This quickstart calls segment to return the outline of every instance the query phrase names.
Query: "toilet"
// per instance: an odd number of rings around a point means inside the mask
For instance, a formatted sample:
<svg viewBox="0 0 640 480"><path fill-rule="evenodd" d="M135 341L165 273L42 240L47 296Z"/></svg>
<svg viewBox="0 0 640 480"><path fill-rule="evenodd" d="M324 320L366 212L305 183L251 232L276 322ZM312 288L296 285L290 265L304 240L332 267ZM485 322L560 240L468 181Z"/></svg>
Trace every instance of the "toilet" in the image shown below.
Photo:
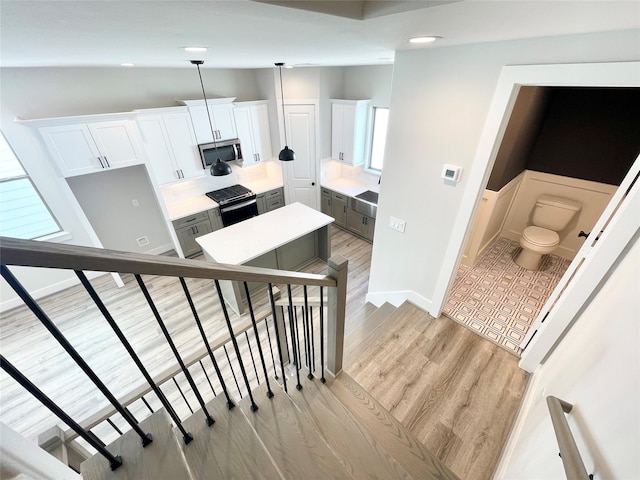
<svg viewBox="0 0 640 480"><path fill-rule="evenodd" d="M517 265L529 270L538 270L541 262L542 256L553 252L560 243L560 238L557 232L561 232L581 209L582 203L561 197L543 194L537 199L532 216L532 225L525 228L520 238L521 251L514 260Z"/></svg>

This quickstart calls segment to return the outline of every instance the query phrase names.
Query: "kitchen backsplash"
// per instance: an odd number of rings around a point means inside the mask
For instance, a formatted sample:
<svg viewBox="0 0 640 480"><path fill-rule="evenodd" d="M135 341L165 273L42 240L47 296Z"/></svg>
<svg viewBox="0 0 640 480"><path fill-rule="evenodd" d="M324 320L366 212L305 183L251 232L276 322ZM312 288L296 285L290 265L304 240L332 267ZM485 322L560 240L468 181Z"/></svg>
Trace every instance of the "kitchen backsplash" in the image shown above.
<svg viewBox="0 0 640 480"><path fill-rule="evenodd" d="M353 167L327 158L322 160L321 173L322 171L322 182L324 182L339 178L345 179L368 186L377 186L380 175L371 173L365 170L363 166Z"/></svg>

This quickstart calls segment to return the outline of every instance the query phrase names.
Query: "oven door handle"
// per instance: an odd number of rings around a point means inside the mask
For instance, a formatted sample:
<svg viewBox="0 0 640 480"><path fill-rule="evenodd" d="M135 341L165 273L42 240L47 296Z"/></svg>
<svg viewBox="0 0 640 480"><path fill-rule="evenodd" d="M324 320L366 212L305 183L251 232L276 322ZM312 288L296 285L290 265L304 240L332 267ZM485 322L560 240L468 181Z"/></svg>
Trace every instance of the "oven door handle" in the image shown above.
<svg viewBox="0 0 640 480"><path fill-rule="evenodd" d="M234 205L227 207L221 207L220 210L222 212L228 212L240 209L257 203L256 199L254 197L254 199Z"/></svg>

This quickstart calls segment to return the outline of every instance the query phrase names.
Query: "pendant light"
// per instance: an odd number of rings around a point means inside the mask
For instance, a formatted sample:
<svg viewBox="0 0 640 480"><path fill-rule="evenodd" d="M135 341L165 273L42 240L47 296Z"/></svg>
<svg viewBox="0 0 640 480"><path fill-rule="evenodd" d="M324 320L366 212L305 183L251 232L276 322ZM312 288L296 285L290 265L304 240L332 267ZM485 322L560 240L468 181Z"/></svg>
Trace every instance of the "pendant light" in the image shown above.
<svg viewBox="0 0 640 480"><path fill-rule="evenodd" d="M287 141L286 124L284 102L283 86L282 75L282 68L284 65L284 63L275 63L275 66L279 67L281 94L282 107L283 121L285 141L285 147L280 151L279 156L279 161L291 161L295 160L295 152L287 147Z"/></svg>
<svg viewBox="0 0 640 480"><path fill-rule="evenodd" d="M209 123L212 135L214 146L217 148L214 131L212 123L211 117L208 106L207 99L205 91L201 74L200 67L204 62L203 60L191 60L190 63L197 66L200 81ZM210 167L210 174L213 176L223 176L231 174L232 172L231 166L224 162L222 162L219 157Z"/></svg>

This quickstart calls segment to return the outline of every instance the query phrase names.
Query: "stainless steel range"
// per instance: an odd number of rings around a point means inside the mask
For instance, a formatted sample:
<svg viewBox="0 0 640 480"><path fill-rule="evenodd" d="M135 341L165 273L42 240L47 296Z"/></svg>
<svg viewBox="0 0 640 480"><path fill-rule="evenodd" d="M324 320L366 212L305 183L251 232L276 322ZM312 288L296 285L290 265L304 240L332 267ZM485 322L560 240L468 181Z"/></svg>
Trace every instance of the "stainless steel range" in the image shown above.
<svg viewBox="0 0 640 480"><path fill-rule="evenodd" d="M234 185L232 186L206 193L206 195L219 204L222 222L224 226L228 226L258 215L256 198L256 194L249 189L241 185Z"/></svg>

